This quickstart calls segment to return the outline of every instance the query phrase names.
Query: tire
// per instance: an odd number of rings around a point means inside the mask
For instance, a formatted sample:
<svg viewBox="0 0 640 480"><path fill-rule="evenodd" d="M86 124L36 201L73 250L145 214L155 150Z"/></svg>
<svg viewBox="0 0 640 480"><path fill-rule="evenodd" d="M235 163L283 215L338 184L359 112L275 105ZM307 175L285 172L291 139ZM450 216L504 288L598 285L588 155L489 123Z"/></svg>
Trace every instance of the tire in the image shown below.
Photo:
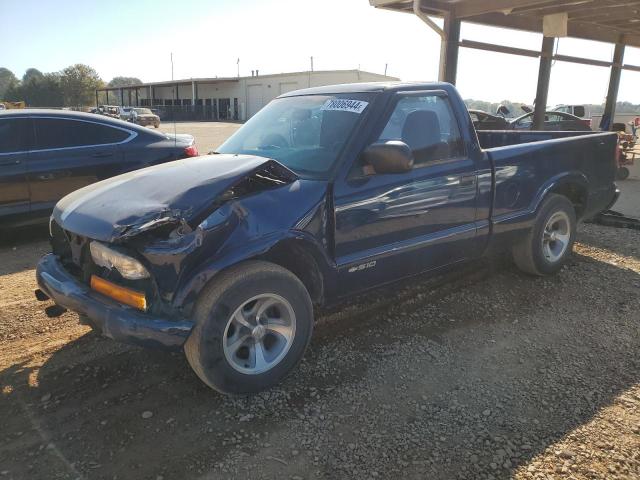
<svg viewBox="0 0 640 480"><path fill-rule="evenodd" d="M575 239L577 223L575 211L572 203L564 196L556 194L551 194L542 202L534 226L522 240L512 248L512 255L515 263L520 270L533 275L550 275L558 272L571 256Z"/></svg>
<svg viewBox="0 0 640 480"><path fill-rule="evenodd" d="M184 347L187 360L200 379L211 388L226 394L240 394L255 393L274 386L296 367L302 358L312 335L313 325L313 306L309 295L304 285L293 273L277 265L261 261L249 261L224 271L203 289L194 308L195 326Z"/></svg>
<svg viewBox="0 0 640 480"><path fill-rule="evenodd" d="M629 169L625 167L619 167L617 170L616 174L616 178L619 180L625 180L629 177L630 173Z"/></svg>

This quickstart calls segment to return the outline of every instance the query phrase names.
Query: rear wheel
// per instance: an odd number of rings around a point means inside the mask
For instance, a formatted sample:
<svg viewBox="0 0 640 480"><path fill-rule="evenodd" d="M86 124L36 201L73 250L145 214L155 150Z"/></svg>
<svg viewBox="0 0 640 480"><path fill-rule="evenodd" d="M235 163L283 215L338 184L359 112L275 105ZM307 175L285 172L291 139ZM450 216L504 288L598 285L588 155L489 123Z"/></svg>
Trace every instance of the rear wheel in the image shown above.
<svg viewBox="0 0 640 480"><path fill-rule="evenodd" d="M522 241L513 247L512 252L515 263L524 272L536 275L546 275L555 273L561 269L572 253L577 223L575 211L572 203L563 195L551 194L543 202L539 210L535 225Z"/></svg>
<svg viewBox="0 0 640 480"><path fill-rule="evenodd" d="M313 322L313 310L308 292L299 279L289 271L269 262L252 261L231 268L204 289L196 305L194 314L196 325L185 345L186 356L195 373L209 386L223 393L252 393L271 387L283 379L300 361L311 337Z"/></svg>

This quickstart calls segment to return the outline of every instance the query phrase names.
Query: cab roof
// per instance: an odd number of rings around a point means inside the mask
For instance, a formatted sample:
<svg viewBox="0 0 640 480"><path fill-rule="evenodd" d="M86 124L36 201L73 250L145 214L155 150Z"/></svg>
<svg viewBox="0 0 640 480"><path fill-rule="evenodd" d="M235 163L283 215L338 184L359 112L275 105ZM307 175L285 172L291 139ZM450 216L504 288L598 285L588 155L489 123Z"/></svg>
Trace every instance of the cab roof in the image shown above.
<svg viewBox="0 0 640 480"><path fill-rule="evenodd" d="M428 90L442 88L452 88L451 84L439 82L402 82L396 81L394 82L377 82L355 83L341 84L308 88L288 92L279 96L279 98L296 96L309 95L341 94L345 93L366 93L371 92L394 91L419 90L423 89Z"/></svg>

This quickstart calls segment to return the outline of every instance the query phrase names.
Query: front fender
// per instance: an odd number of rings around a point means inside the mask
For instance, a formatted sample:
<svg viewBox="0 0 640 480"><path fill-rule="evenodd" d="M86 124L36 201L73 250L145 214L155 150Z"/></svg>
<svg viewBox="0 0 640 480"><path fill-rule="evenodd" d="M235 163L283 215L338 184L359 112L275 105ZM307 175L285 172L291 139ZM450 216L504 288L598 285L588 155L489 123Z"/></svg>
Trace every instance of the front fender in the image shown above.
<svg viewBox="0 0 640 480"><path fill-rule="evenodd" d="M173 302L174 307L178 308L194 303L200 292L205 285L220 272L225 269L242 262L266 256L279 246L288 241L300 241L308 246L321 271L322 275L326 277L332 269L330 262L322 247L314 237L304 231L286 231L288 232L275 233L238 246L227 250L221 255L204 264L178 286Z"/></svg>

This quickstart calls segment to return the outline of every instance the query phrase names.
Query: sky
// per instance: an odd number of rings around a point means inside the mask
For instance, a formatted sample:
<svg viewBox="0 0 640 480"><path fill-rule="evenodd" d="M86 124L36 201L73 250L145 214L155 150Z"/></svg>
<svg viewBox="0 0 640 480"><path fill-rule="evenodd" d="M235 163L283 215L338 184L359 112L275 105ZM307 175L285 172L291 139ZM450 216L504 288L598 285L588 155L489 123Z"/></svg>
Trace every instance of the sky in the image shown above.
<svg viewBox="0 0 640 480"><path fill-rule="evenodd" d="M145 81L171 80L170 54L174 53L174 78L236 76L239 57L240 75L248 75L257 68L261 74L308 70L313 55L315 70L360 69L378 73L387 73L407 81L415 80L428 81L437 79L440 44L439 37L414 15L375 9L365 0L114 0L105 3L91 0L0 0L0 18L8 19L0 29L0 65L9 68L20 78L27 68L34 67L44 72L57 71L76 63L85 63L95 68L105 82L116 76L133 76ZM457 85L463 97L496 102L504 100L532 103L535 96L538 59L465 49L460 49ZM603 103L610 73L606 68L556 62L553 67L549 97L549 105L565 103ZM486 27L464 23L460 38L539 50L542 40L540 34ZM559 39L558 53L611 61L614 45L573 39ZM640 103L640 73L623 71L619 100ZM627 48L625 63L640 65L640 49Z"/></svg>

